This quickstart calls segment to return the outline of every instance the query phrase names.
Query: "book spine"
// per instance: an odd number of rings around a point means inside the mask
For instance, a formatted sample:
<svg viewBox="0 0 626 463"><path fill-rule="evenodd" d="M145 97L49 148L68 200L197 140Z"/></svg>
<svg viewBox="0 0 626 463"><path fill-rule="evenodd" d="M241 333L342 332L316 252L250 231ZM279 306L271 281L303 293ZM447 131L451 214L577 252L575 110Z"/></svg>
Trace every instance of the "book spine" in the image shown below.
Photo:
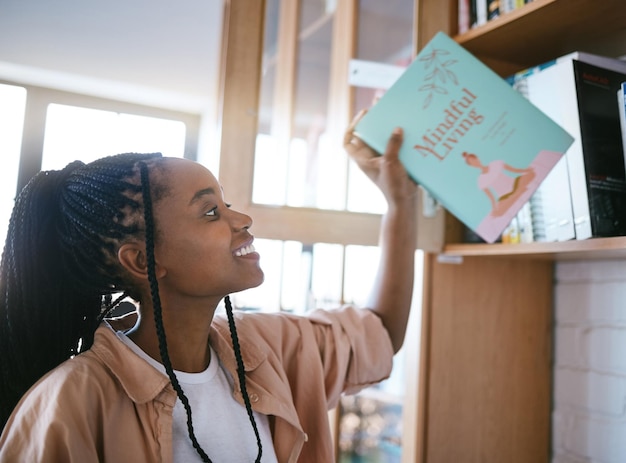
<svg viewBox="0 0 626 463"><path fill-rule="evenodd" d="M470 29L471 25L470 10L470 6L471 0L458 0L458 33L462 34L466 32Z"/></svg>
<svg viewBox="0 0 626 463"><path fill-rule="evenodd" d="M626 75L574 60L573 69L576 85L576 94L578 101L578 114L580 121L581 149L584 167L584 173L588 199L587 205L591 224L592 236L626 236L626 169L622 143L618 109L615 104L615 96L622 82L626 81ZM583 188L585 184L581 181L576 187Z"/></svg>
<svg viewBox="0 0 626 463"><path fill-rule="evenodd" d="M626 165L626 81L621 83L620 87L617 92L618 108L619 115L620 121L620 128L622 143L624 159Z"/></svg>
<svg viewBox="0 0 626 463"><path fill-rule="evenodd" d="M478 25L477 8L477 0L470 0L469 4L470 8L469 12L470 16L470 28L474 28Z"/></svg>
<svg viewBox="0 0 626 463"><path fill-rule="evenodd" d="M500 15L500 0L486 0L487 8L487 20L492 20L496 18Z"/></svg>
<svg viewBox="0 0 626 463"><path fill-rule="evenodd" d="M486 23L488 18L487 9L487 0L476 0L476 25L478 26L482 25Z"/></svg>
<svg viewBox="0 0 626 463"><path fill-rule="evenodd" d="M500 12L501 14L505 14L512 11L516 8L515 1L516 0L500 0Z"/></svg>
<svg viewBox="0 0 626 463"><path fill-rule="evenodd" d="M572 147L557 164L542 183L539 189L539 193L534 209L541 209L543 230L546 241L563 241L576 238L576 231L573 211L568 160ZM561 96L556 88L562 84L562 79L558 73L559 67L553 65L541 71L533 72L522 78L522 82L517 83L523 90L528 99L543 112L575 137L576 132L572 130L571 124L567 125L566 114L576 113L576 98L568 103L573 107L567 107L567 98Z"/></svg>

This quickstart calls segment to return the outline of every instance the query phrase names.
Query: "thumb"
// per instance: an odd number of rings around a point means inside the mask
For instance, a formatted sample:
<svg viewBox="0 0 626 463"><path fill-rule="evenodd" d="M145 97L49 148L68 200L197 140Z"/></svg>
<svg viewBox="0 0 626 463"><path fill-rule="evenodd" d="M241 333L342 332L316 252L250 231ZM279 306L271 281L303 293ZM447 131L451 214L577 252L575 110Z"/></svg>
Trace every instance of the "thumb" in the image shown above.
<svg viewBox="0 0 626 463"><path fill-rule="evenodd" d="M393 130L393 131L387 143L385 151L384 156L389 159L391 158L396 159L398 158L400 149L403 141L403 137L404 133L402 128L398 127Z"/></svg>

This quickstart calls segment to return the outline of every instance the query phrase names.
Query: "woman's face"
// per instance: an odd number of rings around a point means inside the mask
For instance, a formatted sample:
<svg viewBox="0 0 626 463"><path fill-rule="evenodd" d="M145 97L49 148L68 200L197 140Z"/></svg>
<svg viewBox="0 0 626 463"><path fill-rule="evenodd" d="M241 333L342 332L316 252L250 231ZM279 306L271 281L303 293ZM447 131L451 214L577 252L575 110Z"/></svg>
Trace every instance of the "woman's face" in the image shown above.
<svg viewBox="0 0 626 463"><path fill-rule="evenodd" d="M160 291L164 295L193 298L222 298L228 294L257 286L263 282L263 273L259 265L259 256L252 247L253 237L248 230L252 223L251 218L228 207L224 200L221 186L211 172L199 164L183 159L168 158L164 161L165 169L152 170L151 176L156 177L153 181L165 185L168 191L154 205L154 212L156 232L155 255Z"/></svg>
<svg viewBox="0 0 626 463"><path fill-rule="evenodd" d="M468 154L465 156L465 160L468 165L476 167L481 166L481 164L477 156L473 154Z"/></svg>

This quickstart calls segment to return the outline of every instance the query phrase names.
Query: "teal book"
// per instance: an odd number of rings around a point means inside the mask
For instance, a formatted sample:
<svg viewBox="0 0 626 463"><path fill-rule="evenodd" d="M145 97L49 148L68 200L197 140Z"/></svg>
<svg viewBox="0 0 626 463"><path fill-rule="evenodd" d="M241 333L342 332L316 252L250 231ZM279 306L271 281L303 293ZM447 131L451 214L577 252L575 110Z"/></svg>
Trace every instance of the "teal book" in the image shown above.
<svg viewBox="0 0 626 463"><path fill-rule="evenodd" d="M431 194L439 203L487 242L494 243L574 141L570 135L480 61L441 31L426 45L407 69L357 124L355 134L379 153L383 153L392 130L398 126L404 129L404 141L400 153L400 159L411 177ZM569 192L563 199L568 200Z"/></svg>

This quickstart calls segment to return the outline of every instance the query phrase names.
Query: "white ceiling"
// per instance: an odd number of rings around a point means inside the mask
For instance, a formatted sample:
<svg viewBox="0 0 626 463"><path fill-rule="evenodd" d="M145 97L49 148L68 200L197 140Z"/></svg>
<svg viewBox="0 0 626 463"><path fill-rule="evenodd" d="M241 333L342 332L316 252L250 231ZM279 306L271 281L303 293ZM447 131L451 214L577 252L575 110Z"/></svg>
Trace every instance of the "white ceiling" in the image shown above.
<svg viewBox="0 0 626 463"><path fill-rule="evenodd" d="M223 0L0 0L0 79L67 90L147 104L152 104L199 113L210 111L215 107L223 16Z"/></svg>

